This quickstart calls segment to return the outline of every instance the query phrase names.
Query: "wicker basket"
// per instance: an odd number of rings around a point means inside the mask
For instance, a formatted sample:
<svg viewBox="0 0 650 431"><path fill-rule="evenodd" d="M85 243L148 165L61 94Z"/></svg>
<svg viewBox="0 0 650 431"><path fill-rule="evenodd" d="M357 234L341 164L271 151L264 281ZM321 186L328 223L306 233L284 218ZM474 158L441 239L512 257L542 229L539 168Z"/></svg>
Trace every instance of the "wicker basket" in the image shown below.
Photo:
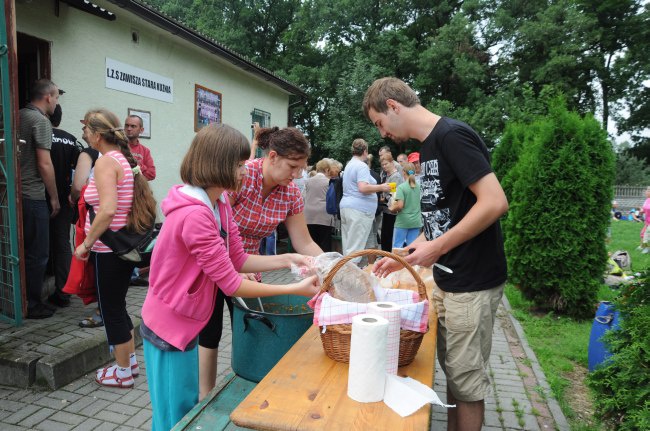
<svg viewBox="0 0 650 431"><path fill-rule="evenodd" d="M348 363L349 361L352 324L335 324L333 325L327 325L325 333L321 328L320 335L324 350L328 357L336 361ZM428 300L424 283L419 275L409 264L400 257L394 254L380 250L369 249L355 252L343 258L333 266L329 273L325 278L321 288L321 292L325 292L329 291L333 279L337 271L346 263L354 258L371 254L392 258L400 263L409 271L416 281L421 301ZM424 334L419 332L408 330L400 330L400 339L399 356L398 367L409 365L414 359L421 344Z"/></svg>

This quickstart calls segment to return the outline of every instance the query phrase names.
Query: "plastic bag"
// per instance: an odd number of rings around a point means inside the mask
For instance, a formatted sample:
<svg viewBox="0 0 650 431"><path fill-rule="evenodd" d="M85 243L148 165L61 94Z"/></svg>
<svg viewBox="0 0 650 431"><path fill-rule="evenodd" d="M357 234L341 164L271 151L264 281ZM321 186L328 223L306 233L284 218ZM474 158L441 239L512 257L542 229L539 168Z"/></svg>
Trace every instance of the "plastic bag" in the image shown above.
<svg viewBox="0 0 650 431"><path fill-rule="evenodd" d="M607 261L607 273L611 275L619 276L623 276L624 274L623 270L616 261L614 261L610 256Z"/></svg>
<svg viewBox="0 0 650 431"><path fill-rule="evenodd" d="M623 250L617 250L610 256L613 261L617 263L620 268L624 271L631 271L631 256L627 251Z"/></svg>
<svg viewBox="0 0 650 431"><path fill-rule="evenodd" d="M296 279L303 279L310 276L315 275L314 257L306 257L308 264L299 266L291 262L290 268L291 272Z"/></svg>
<svg viewBox="0 0 650 431"><path fill-rule="evenodd" d="M376 300L374 290L374 286L379 283L376 278L360 269L353 262L348 262L336 272L328 292L334 298L349 302L366 303L372 302ZM327 252L313 258L312 267L308 268L296 267L296 271L292 268L292 272L301 277L314 274L318 276L321 284L334 266L343 257L340 253L334 252Z"/></svg>

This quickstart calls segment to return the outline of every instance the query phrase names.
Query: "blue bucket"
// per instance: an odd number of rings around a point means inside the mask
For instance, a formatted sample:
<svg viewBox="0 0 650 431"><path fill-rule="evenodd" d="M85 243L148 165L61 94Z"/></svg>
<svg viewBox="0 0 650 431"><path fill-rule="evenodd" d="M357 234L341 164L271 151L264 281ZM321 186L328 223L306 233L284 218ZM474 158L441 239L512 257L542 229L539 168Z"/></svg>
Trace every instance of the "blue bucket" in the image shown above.
<svg viewBox="0 0 650 431"><path fill-rule="evenodd" d="M590 337L588 355L588 367L590 372L597 368L601 364L607 360L611 355L602 340L603 335L609 331L619 327L619 312L615 310L611 302L604 301L599 304L592 326Z"/></svg>

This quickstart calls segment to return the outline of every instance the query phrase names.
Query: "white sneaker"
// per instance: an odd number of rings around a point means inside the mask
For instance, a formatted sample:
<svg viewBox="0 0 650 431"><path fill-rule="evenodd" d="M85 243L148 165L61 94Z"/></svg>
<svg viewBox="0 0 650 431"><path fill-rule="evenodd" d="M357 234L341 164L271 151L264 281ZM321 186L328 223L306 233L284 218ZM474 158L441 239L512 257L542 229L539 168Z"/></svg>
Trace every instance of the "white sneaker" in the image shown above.
<svg viewBox="0 0 650 431"><path fill-rule="evenodd" d="M648 254L650 252L650 248L646 247L647 248L642 248L644 249L640 252L643 254Z"/></svg>

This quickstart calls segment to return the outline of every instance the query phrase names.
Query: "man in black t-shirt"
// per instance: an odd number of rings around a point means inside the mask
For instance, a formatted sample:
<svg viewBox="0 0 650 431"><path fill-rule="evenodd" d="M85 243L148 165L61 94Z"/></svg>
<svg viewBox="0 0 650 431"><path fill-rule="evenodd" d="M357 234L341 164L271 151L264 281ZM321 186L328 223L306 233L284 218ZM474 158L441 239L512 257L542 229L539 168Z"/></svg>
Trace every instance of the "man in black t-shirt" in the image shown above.
<svg viewBox="0 0 650 431"><path fill-rule="evenodd" d="M484 400L490 385L487 370L491 346L493 325L507 275L506 262L499 219L508 209L507 199L490 165L487 148L475 131L465 123L435 114L422 107L416 93L406 84L397 78L383 78L374 82L367 91L363 103L364 112L384 137L400 143L413 138L423 143L420 150L421 174L421 203L424 231L409 248L412 253L404 259L409 263L433 267L436 286L433 297L438 314L437 348L439 362L447 377L447 402L458 406L448 410L448 430L477 431L481 429L484 413ZM399 268L399 263L389 259L382 259L375 268L376 275L384 276Z"/></svg>
<svg viewBox="0 0 650 431"><path fill-rule="evenodd" d="M70 295L63 293L62 290L66 283L70 268L72 253L70 238L70 231L74 213L72 203L69 198L71 187L73 171L76 165L82 146L72 134L58 128L62 118L62 111L61 106L57 104L54 113L49 117L53 127L52 132L52 146L50 154L54 170L60 208L59 214L50 219L50 260L49 265L55 277L55 291L49 296L48 301L53 304L60 307L66 307L70 305Z"/></svg>

